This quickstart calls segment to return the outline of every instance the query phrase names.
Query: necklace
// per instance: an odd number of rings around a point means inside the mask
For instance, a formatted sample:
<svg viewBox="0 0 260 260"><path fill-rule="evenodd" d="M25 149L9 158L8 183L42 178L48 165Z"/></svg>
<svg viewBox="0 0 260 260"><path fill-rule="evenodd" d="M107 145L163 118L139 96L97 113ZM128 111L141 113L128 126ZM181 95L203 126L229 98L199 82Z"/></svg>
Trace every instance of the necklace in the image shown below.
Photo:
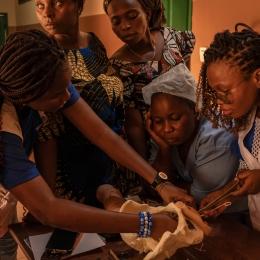
<svg viewBox="0 0 260 260"><path fill-rule="evenodd" d="M145 59L150 60L152 60L153 61L155 57L156 53L156 48L155 43L152 39L151 42L153 51L152 53L152 57L145 57L142 55L133 50L128 44L126 45L129 51L136 57L141 60L141 61Z"/></svg>

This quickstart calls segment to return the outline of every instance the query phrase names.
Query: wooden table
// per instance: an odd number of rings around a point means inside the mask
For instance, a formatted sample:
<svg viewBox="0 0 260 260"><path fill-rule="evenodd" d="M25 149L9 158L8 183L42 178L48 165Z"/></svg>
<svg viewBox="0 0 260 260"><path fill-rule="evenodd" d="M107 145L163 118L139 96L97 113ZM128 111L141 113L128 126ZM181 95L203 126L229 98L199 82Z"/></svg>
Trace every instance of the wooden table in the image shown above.
<svg viewBox="0 0 260 260"><path fill-rule="evenodd" d="M171 259L178 260L260 260L260 232L255 231L240 223L232 217L227 215L223 215L210 223L216 228L216 235L213 237L209 237L205 238L202 244L186 248L179 249ZM112 249L119 259L127 259L136 260L143 259L144 255L140 255L135 251L130 248L122 241L108 242L107 245L99 249L68 258L71 259L76 259L83 260L88 259L93 260L98 259L102 260L109 259L116 259L111 256L110 251ZM23 240L30 235L35 235L43 233L44 228L46 233L46 228L38 225L31 225L19 223L11 226L10 231L13 237L17 242L28 259L29 260L34 260L32 251Z"/></svg>

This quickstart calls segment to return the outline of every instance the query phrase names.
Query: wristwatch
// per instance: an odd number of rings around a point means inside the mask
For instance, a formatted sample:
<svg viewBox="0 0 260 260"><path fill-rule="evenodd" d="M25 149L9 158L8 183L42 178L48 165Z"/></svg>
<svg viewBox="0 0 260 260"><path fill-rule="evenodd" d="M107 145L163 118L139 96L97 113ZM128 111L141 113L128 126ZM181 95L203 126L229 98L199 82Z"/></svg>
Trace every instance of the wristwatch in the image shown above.
<svg viewBox="0 0 260 260"><path fill-rule="evenodd" d="M151 184L152 188L156 189L157 186L162 183L168 182L168 177L166 173L162 172L158 172L155 178Z"/></svg>

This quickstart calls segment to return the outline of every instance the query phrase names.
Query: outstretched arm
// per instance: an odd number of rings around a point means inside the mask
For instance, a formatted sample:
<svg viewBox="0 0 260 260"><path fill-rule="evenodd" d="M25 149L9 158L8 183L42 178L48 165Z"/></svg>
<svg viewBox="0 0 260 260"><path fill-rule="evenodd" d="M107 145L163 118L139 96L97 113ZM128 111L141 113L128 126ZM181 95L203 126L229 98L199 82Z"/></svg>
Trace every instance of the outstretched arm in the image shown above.
<svg viewBox="0 0 260 260"><path fill-rule="evenodd" d="M40 175L31 180L12 188L11 191L20 202L38 219L45 224L69 230L80 232L96 232L119 233L137 233L139 230L139 219L137 214L131 214L117 213L103 210L70 201L56 198L48 186L44 181ZM152 236L156 238L160 237L164 231L169 230L173 231L176 227L176 222L167 216L163 215L153 215L153 231Z"/></svg>
<svg viewBox="0 0 260 260"><path fill-rule="evenodd" d="M93 111L86 102L85 102L80 98L76 103L68 108L64 109L63 112L74 125L92 142L99 147L105 152L113 159L122 165L136 172L146 180L147 182L152 183L156 175L156 171L140 156L121 138L110 129Z"/></svg>
<svg viewBox="0 0 260 260"><path fill-rule="evenodd" d="M121 138L110 129L93 111L84 100L80 98L76 103L68 108L64 109L63 112L72 123L90 140L101 149L105 152L113 159L122 165L132 170L137 173L142 177L149 183L152 183L157 173L155 169L154 169L140 156ZM176 191L176 187L169 183L166 185L158 185L157 191L163 199L164 201L168 203L174 200L176 200L176 196L179 197L179 193ZM192 198L189 198L189 202L192 202Z"/></svg>

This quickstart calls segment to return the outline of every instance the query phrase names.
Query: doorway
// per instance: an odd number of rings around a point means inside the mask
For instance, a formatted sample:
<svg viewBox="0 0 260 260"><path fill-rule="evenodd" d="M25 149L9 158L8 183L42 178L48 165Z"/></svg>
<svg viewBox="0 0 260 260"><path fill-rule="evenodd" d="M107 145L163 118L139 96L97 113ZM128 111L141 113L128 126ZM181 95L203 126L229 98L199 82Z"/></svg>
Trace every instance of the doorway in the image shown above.
<svg viewBox="0 0 260 260"><path fill-rule="evenodd" d="M165 9L165 13L167 21L167 25L175 28L178 30L191 30L192 24L191 25L192 15L192 0L163 0L164 5Z"/></svg>
<svg viewBox="0 0 260 260"><path fill-rule="evenodd" d="M8 34L8 18L7 13L1 13L0 11L0 46L4 44L5 41Z"/></svg>

